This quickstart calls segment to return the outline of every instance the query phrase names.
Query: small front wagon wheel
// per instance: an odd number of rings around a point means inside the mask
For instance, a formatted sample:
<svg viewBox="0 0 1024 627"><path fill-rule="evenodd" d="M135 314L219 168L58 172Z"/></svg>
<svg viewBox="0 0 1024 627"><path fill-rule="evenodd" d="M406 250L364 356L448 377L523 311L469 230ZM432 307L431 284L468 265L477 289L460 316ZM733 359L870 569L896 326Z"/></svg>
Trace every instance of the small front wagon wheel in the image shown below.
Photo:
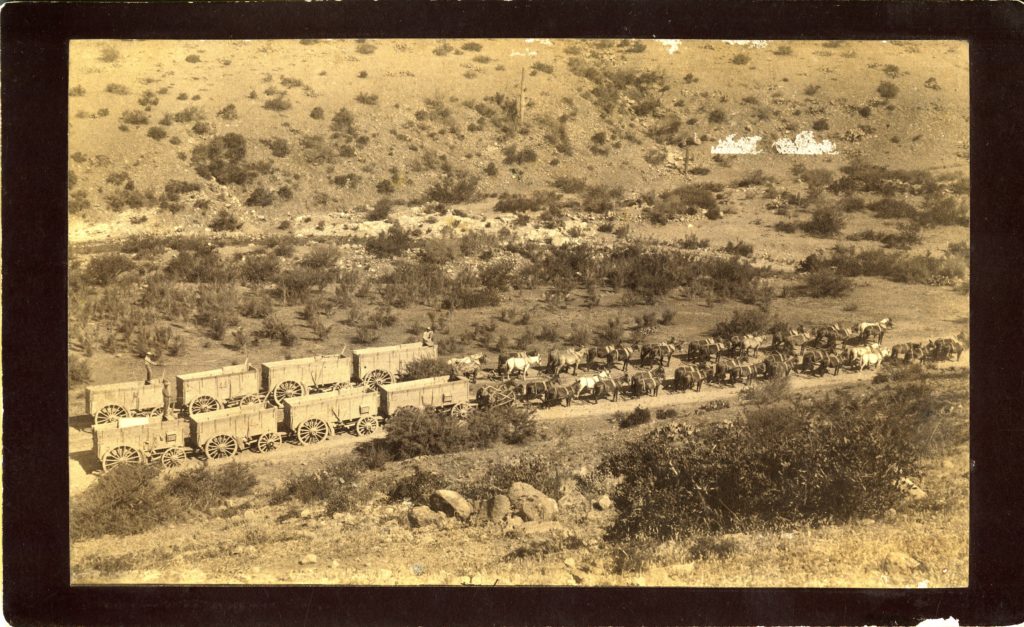
<svg viewBox="0 0 1024 627"><path fill-rule="evenodd" d="M467 418L470 412L470 408L469 404L465 403L458 403L451 408L451 416L462 419Z"/></svg>
<svg viewBox="0 0 1024 627"><path fill-rule="evenodd" d="M102 459L102 468L106 472L117 466L128 465L132 464L139 465L143 464L143 456L141 451L130 446L123 445L116 447L105 453Z"/></svg>
<svg viewBox="0 0 1024 627"><path fill-rule="evenodd" d="M213 436L205 445L204 450L208 459L220 459L234 456L238 450L238 444L234 438L225 434Z"/></svg>
<svg viewBox="0 0 1024 627"><path fill-rule="evenodd" d="M211 412L221 409L222 405L219 401L210 396L204 395L193 400L188 406L189 415L194 416L201 413Z"/></svg>
<svg viewBox="0 0 1024 627"><path fill-rule="evenodd" d="M276 433L266 433L259 436L256 447L259 453L264 453L275 450L281 443L282 439L280 434Z"/></svg>
<svg viewBox="0 0 1024 627"><path fill-rule="evenodd" d="M329 433L329 427L325 422L319 419L313 418L303 422L295 429L296 437L301 445L310 445L315 444L327 438Z"/></svg>
<svg viewBox="0 0 1024 627"><path fill-rule="evenodd" d="M356 425L356 434L361 437L362 436L370 435L376 432L380 425L378 417L374 416L364 416L359 419Z"/></svg>
<svg viewBox="0 0 1024 627"><path fill-rule="evenodd" d="M161 465L167 469L179 467L186 462L186 452L184 448L179 447L176 447L165 450L162 454L160 458Z"/></svg>
<svg viewBox="0 0 1024 627"><path fill-rule="evenodd" d="M114 404L103 406L98 412L95 417L95 423L100 424L115 422L120 419L129 417L129 413L124 407Z"/></svg>

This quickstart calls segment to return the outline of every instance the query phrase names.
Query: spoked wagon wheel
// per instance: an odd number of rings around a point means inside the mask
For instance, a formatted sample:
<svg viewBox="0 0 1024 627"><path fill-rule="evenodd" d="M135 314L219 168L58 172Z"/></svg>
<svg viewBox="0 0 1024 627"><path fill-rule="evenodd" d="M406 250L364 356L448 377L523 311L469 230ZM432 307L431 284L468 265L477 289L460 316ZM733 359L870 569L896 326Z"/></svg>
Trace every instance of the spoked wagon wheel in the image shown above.
<svg viewBox="0 0 1024 627"><path fill-rule="evenodd" d="M274 450L281 444L282 440L281 435L277 433L265 433L260 436L257 442L256 447L258 452L263 453L269 452Z"/></svg>
<svg viewBox="0 0 1024 627"><path fill-rule="evenodd" d="M274 389L273 394L275 402L278 406L283 406L284 399L305 395L306 391L305 387L299 382L289 380L282 382Z"/></svg>
<svg viewBox="0 0 1024 627"><path fill-rule="evenodd" d="M470 408L469 404L465 403L458 403L451 408L450 412L452 416L458 418L463 419L469 416Z"/></svg>
<svg viewBox="0 0 1024 627"><path fill-rule="evenodd" d="M110 470L115 467L123 465L134 464L139 465L143 463L143 456L141 451L130 446L123 445L116 447L105 453L102 459L102 467L105 472Z"/></svg>
<svg viewBox="0 0 1024 627"><path fill-rule="evenodd" d="M154 408L150 410L145 414L150 418L157 418L163 416L163 409L160 407Z"/></svg>
<svg viewBox="0 0 1024 627"><path fill-rule="evenodd" d="M378 417L374 416L364 416L359 419L356 425L356 434L359 436L371 435L377 431L380 425Z"/></svg>
<svg viewBox="0 0 1024 627"><path fill-rule="evenodd" d="M182 465L186 462L186 452L184 448L179 447L176 447L165 450L160 457L160 462L163 467L168 469L178 467Z"/></svg>
<svg viewBox="0 0 1024 627"><path fill-rule="evenodd" d="M257 394L252 394L246 396L242 398L240 402L240 406L262 405L264 401L264 396Z"/></svg>
<svg viewBox="0 0 1024 627"><path fill-rule="evenodd" d="M238 445L235 439L231 436L225 434L221 434L215 436L208 441L204 447L204 451L208 459L217 459L231 457L237 453L238 449Z"/></svg>
<svg viewBox="0 0 1024 627"><path fill-rule="evenodd" d="M362 381L368 392L380 388L380 386L392 383L393 379L390 373L380 370L374 370L364 375Z"/></svg>
<svg viewBox="0 0 1024 627"><path fill-rule="evenodd" d="M223 407L220 402L212 397L204 395L193 400L188 406L189 415L194 416L197 414L219 410Z"/></svg>
<svg viewBox="0 0 1024 627"><path fill-rule="evenodd" d="M102 424L116 421L121 418L125 418L129 417L129 413L123 406L112 404L103 407L98 411L95 417L96 424Z"/></svg>
<svg viewBox="0 0 1024 627"><path fill-rule="evenodd" d="M308 445L315 444L327 438L329 433L329 426L322 420L314 418L302 422L295 430L296 436L301 445Z"/></svg>

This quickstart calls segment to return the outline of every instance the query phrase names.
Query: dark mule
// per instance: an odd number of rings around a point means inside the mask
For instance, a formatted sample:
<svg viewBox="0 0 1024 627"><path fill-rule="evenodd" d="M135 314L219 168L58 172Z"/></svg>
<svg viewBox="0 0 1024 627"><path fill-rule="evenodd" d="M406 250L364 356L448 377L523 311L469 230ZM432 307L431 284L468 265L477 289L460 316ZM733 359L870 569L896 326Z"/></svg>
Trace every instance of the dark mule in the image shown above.
<svg viewBox="0 0 1024 627"><path fill-rule="evenodd" d="M691 389L700 392L703 382L707 379L708 374L707 370L695 365L687 364L676 369L674 373L674 389L678 391L683 391Z"/></svg>
<svg viewBox="0 0 1024 627"><path fill-rule="evenodd" d="M676 350L676 342L675 338L671 338L668 342L664 342L656 344L645 344L640 347L640 366L656 362L658 366L669 367L673 355Z"/></svg>
<svg viewBox="0 0 1024 627"><path fill-rule="evenodd" d="M632 376L632 391L634 396L646 395L651 396L658 396L664 375L664 370L658 366L649 370L643 370L636 373Z"/></svg>
<svg viewBox="0 0 1024 627"><path fill-rule="evenodd" d="M575 393L572 385L567 385L553 382L547 387L544 405L549 407L563 404L567 407L571 406Z"/></svg>

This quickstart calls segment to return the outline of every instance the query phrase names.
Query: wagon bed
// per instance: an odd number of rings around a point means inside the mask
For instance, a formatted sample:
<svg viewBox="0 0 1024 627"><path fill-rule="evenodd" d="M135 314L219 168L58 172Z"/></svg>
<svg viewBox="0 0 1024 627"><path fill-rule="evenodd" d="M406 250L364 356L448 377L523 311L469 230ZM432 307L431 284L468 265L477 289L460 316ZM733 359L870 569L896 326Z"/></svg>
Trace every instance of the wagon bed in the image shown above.
<svg viewBox="0 0 1024 627"><path fill-rule="evenodd" d="M178 404L187 408L190 416L240 405L262 404L264 399L260 392L259 373L255 367L249 364L239 364L212 370L178 375L176 379Z"/></svg>
<svg viewBox="0 0 1024 627"><path fill-rule="evenodd" d="M470 384L468 380L459 378L454 380L449 377L442 376L381 385L383 413L389 417L399 409L405 407L444 409L450 410L455 415L466 416L470 408Z"/></svg>
<svg viewBox="0 0 1024 627"><path fill-rule="evenodd" d="M353 350L354 376L369 387L377 387L382 385L394 383L405 372L407 363L426 358L438 358L437 346L425 346L420 342L396 345L380 347L372 347Z"/></svg>
<svg viewBox="0 0 1024 627"><path fill-rule="evenodd" d="M279 426L283 419L283 410L276 408L267 408L260 406L241 406L204 413L190 418L190 433L193 444L204 451L208 459L215 459L234 456L241 448L254 445L259 452L266 452L277 448L281 441Z"/></svg>
<svg viewBox="0 0 1024 627"><path fill-rule="evenodd" d="M158 381L147 384L143 381L132 381L100 385L87 386L86 391L86 412L92 416L96 424L108 423L135 415L157 416L162 414L163 397L162 386Z"/></svg>
<svg viewBox="0 0 1024 627"><path fill-rule="evenodd" d="M261 368L262 387L280 407L287 398L317 393L348 386L352 378L352 360L342 353L270 362L264 362Z"/></svg>
<svg viewBox="0 0 1024 627"><path fill-rule="evenodd" d="M184 462L186 452L185 441L189 431L188 422L183 420L162 421L158 418L149 418L147 423L135 426L121 427L115 423L96 424L93 428L94 452L100 460L104 471L124 464L143 464L158 458L164 467L175 467Z"/></svg>
<svg viewBox="0 0 1024 627"><path fill-rule="evenodd" d="M368 391L361 387L344 389L301 397L285 399L284 404L284 426L290 431L294 432L300 444L312 444L327 438L337 429L353 430L359 436L372 434L378 429L380 422L380 392L376 390Z"/></svg>

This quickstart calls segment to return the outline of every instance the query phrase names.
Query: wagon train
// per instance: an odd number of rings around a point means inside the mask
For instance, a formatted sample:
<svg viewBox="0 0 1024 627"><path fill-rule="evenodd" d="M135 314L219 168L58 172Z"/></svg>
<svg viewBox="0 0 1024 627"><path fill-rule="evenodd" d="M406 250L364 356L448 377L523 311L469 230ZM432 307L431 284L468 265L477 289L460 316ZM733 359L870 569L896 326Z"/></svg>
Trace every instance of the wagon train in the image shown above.
<svg viewBox="0 0 1024 627"><path fill-rule="evenodd" d="M352 379L352 364L350 359L344 355L344 348L341 353L263 363L261 367L262 373L262 386L272 400L280 407L286 399L304 395L336 390L349 386Z"/></svg>
<svg viewBox="0 0 1024 627"><path fill-rule="evenodd" d="M399 410L408 407L446 411L457 417L468 417L471 407L470 382L466 379L441 376L381 385L381 399L382 411L385 416L390 416Z"/></svg>
<svg viewBox="0 0 1024 627"><path fill-rule="evenodd" d="M368 391L361 387L355 387L284 400L284 426L290 432L294 433L297 441L303 445L314 444L329 437L338 430L348 430L360 436L375 433L380 425L380 390Z"/></svg>
<svg viewBox="0 0 1024 627"><path fill-rule="evenodd" d="M193 416L190 420L190 436L192 445L203 452L207 459L219 459L233 456L242 448L253 447L259 452L267 452L275 449L282 441L282 433L278 430L283 418L283 411L279 408L255 406L239 406Z"/></svg>
<svg viewBox="0 0 1024 627"><path fill-rule="evenodd" d="M158 418L142 417L138 418L123 418L115 422L108 422L94 425L93 430L94 451L101 462L103 470L107 471L114 467L126 464L144 464L157 461L167 468L178 466L185 461L188 448L185 440L189 434L189 423L185 420L162 421Z"/></svg>
<svg viewBox="0 0 1024 627"><path fill-rule="evenodd" d="M411 362L427 358L436 359L438 355L436 346L425 346L419 342L383 347L375 347L353 350L353 377L369 388L394 383L405 373L407 365Z"/></svg>
<svg viewBox="0 0 1024 627"><path fill-rule="evenodd" d="M258 369L247 363L207 371L178 375L176 379L177 403L187 409L189 416L244 405L262 405L265 401L265 395L261 394Z"/></svg>

